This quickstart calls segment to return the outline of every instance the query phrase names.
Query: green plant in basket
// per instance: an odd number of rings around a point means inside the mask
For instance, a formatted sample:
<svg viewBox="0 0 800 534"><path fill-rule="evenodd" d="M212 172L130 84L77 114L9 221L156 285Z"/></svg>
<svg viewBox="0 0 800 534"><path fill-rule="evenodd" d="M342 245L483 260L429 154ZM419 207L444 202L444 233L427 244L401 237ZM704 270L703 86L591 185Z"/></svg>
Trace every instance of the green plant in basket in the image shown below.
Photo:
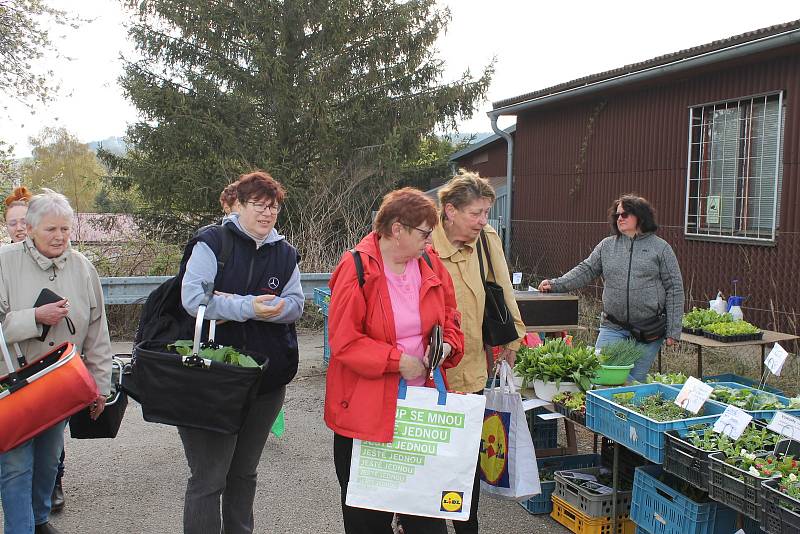
<svg viewBox="0 0 800 534"><path fill-rule="evenodd" d="M644 354L644 349L634 340L630 339L626 339L605 346L601 348L599 357L601 365L606 366L613 366L618 367L634 365Z"/></svg>
<svg viewBox="0 0 800 534"><path fill-rule="evenodd" d="M228 346L217 347L211 346L203 346L200 350L198 355L202 358L223 363L245 367L259 367L259 365L252 357L240 353L233 348ZM191 356L193 351L193 342L190 340L178 340L169 346L182 356Z"/></svg>
<svg viewBox="0 0 800 534"><path fill-rule="evenodd" d="M777 476L788 477L791 473L797 476L800 471L800 464L791 456L778 457L772 454L762 456L742 450L736 455L726 457L725 462L726 463L744 471L753 476L763 478L769 478Z"/></svg>
<svg viewBox="0 0 800 534"><path fill-rule="evenodd" d="M750 453L754 453L773 449L778 439L778 435L765 427L752 424L747 426L739 438L734 440L724 434L713 431L713 425L708 424L691 427L684 439L696 447L708 452L723 451L728 457L737 456L743 451Z"/></svg>
<svg viewBox="0 0 800 534"><path fill-rule="evenodd" d="M730 322L734 321L732 315L729 313L720 314L714 310L710 309L701 309L694 307L691 311L685 314L682 319L682 326L691 329L700 329L707 325L717 323Z"/></svg>
<svg viewBox="0 0 800 534"><path fill-rule="evenodd" d="M585 413L585 405L586 395L582 392L568 392L557 393L553 398L551 402L560 404L571 410L579 410Z"/></svg>
<svg viewBox="0 0 800 534"><path fill-rule="evenodd" d="M595 377L600 365L599 360L592 349L583 345L569 346L561 339L554 339L534 348L522 346L518 352L516 363L514 367L515 374L522 377L524 384L528 384L535 380L540 380L544 382L554 382L558 387L563 381L576 383L585 391L591 387L591 380Z"/></svg>
<svg viewBox="0 0 800 534"><path fill-rule="evenodd" d="M789 475L782 477L778 485L778 490L798 501L800 501L800 477L794 473L790 473ZM798 507L796 506L791 506L791 511L798 512Z"/></svg>
<svg viewBox="0 0 800 534"><path fill-rule="evenodd" d="M645 383L649 384L651 383L674 384L684 384L688 378L686 374L678 372L680 373L654 373L646 375Z"/></svg>
<svg viewBox="0 0 800 534"><path fill-rule="evenodd" d="M711 398L725 404L729 404L748 411L776 410L781 410L789 407L778 400L777 396L771 393L755 389L747 388L738 389L725 386L716 386L712 393Z"/></svg>
<svg viewBox="0 0 800 534"><path fill-rule="evenodd" d="M642 397L637 403L634 399L635 395L634 391L618 393L612 395L613 400L617 403L645 416L657 421L662 422L686 419L686 418L695 417L695 415L675 404L672 399L665 398L662 393L658 393Z"/></svg>

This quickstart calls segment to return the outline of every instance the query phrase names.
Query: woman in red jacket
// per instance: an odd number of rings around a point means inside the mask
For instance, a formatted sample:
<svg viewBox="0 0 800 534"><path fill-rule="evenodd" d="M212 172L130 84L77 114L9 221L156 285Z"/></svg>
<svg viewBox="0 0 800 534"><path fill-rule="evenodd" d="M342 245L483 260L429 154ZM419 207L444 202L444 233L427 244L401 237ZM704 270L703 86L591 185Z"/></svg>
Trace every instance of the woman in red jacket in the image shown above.
<svg viewBox="0 0 800 534"><path fill-rule="evenodd" d="M381 442L392 442L400 376L411 385L426 385L427 344L433 327L438 324L443 326L445 367L456 366L463 354L463 340L453 284L447 270L431 247L431 232L439 220L433 201L417 189L405 188L386 195L375 219L374 228L354 249L363 264L363 287L359 280L354 254L350 252L344 254L330 281L332 296L329 308L329 331L331 350L325 402L325 422L334 432L334 462L340 486L345 530L348 534L392 534L392 513L352 507L345 505L353 439ZM446 534L445 520L403 515L402 522L406 534Z"/></svg>

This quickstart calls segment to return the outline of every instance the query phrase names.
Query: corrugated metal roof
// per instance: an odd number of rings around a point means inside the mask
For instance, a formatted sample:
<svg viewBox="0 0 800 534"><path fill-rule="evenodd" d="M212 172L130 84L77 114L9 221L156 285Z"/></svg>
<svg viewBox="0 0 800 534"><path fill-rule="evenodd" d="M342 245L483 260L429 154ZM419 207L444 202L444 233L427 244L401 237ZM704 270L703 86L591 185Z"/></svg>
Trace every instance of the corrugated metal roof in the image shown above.
<svg viewBox="0 0 800 534"><path fill-rule="evenodd" d="M631 64L615 69L580 78L550 87L492 103L494 110L533 99L581 87L586 85L652 68L716 51L790 31L800 29L800 19L793 21L756 30L676 52L660 56L641 62Z"/></svg>
<svg viewBox="0 0 800 534"><path fill-rule="evenodd" d="M475 143L471 144L460 150L452 154L449 159L451 162L462 158L467 155L480 149L502 138L499 134L493 134ZM507 133L512 134L516 131L516 124L502 130Z"/></svg>

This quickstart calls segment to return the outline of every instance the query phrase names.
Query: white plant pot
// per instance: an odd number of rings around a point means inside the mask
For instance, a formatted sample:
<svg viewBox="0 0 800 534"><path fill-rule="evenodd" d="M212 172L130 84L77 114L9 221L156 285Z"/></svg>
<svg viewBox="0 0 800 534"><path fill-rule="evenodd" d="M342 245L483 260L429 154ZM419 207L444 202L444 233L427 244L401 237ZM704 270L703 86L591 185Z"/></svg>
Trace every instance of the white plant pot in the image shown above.
<svg viewBox="0 0 800 534"><path fill-rule="evenodd" d="M514 386L518 389L522 388L523 381L523 377L522 377L515 374L512 377L512 381Z"/></svg>
<svg viewBox="0 0 800 534"><path fill-rule="evenodd" d="M538 398L550 402L556 394L563 392L579 392L580 388L577 383L562 381L557 388L556 382L544 382L540 380L533 380L533 388Z"/></svg>

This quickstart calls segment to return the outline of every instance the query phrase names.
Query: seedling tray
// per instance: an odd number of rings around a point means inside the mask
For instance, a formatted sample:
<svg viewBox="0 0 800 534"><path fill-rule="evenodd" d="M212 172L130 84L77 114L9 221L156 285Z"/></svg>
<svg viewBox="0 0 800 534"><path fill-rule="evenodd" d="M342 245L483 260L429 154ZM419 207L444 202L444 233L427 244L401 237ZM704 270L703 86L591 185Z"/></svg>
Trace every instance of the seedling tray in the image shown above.
<svg viewBox="0 0 800 534"><path fill-rule="evenodd" d="M613 399L613 395L617 393L634 392L633 403L649 395L660 393L667 399L674 399L678 394L678 390L663 384L647 384L591 391L587 392L587 427L621 444L653 462L660 464L664 462L664 431L684 429L699 423L713 423L725 409L724 405L711 401L705 403L702 416L663 422L657 421L617 403Z"/></svg>
<svg viewBox="0 0 800 534"><path fill-rule="evenodd" d="M570 476L571 473L590 475L597 477L603 472L610 473L608 469L600 467L592 467L582 469L558 471L555 475L556 486L554 495L590 517L610 519L613 515L613 508L614 500L612 494L597 494L592 492L576 483ZM617 491L617 513L628 516L630 511L632 491Z"/></svg>
<svg viewBox="0 0 800 534"><path fill-rule="evenodd" d="M704 334L703 333L703 329L701 328L694 328L682 327L682 332L693 335L701 336L701 338Z"/></svg>
<svg viewBox="0 0 800 534"><path fill-rule="evenodd" d="M708 489L710 497L754 519L759 519L762 500L762 482L775 477L757 477L742 469L725 463L726 455L722 452L716 452L709 455L711 476Z"/></svg>
<svg viewBox="0 0 800 534"><path fill-rule="evenodd" d="M650 533L667 534L729 534L734 532L737 518L736 512L716 502L697 502L673 488L681 482L670 475L662 475L662 468L658 466L647 466L636 469L631 510L631 519L638 525Z"/></svg>
<svg viewBox="0 0 800 534"><path fill-rule="evenodd" d="M584 454L580 455L557 456L538 459L537 463L539 471L540 480L543 478L553 478L552 480L541 480L541 493L525 501L520 502L520 505L533 515L542 514L548 514L552 512L553 506L551 498L556 488L555 473L557 471L568 469L574 469L597 466L600 462L600 456L596 454Z"/></svg>
<svg viewBox="0 0 800 534"><path fill-rule="evenodd" d="M703 336L709 339L724 343L741 342L760 340L763 338L763 332L760 332L752 334L745 334L726 336L719 335L703 330Z"/></svg>
<svg viewBox="0 0 800 534"><path fill-rule="evenodd" d="M760 521L760 526L763 531L769 534L787 534L800 532L800 501L780 491L778 478L762 482L762 494L763 500Z"/></svg>

